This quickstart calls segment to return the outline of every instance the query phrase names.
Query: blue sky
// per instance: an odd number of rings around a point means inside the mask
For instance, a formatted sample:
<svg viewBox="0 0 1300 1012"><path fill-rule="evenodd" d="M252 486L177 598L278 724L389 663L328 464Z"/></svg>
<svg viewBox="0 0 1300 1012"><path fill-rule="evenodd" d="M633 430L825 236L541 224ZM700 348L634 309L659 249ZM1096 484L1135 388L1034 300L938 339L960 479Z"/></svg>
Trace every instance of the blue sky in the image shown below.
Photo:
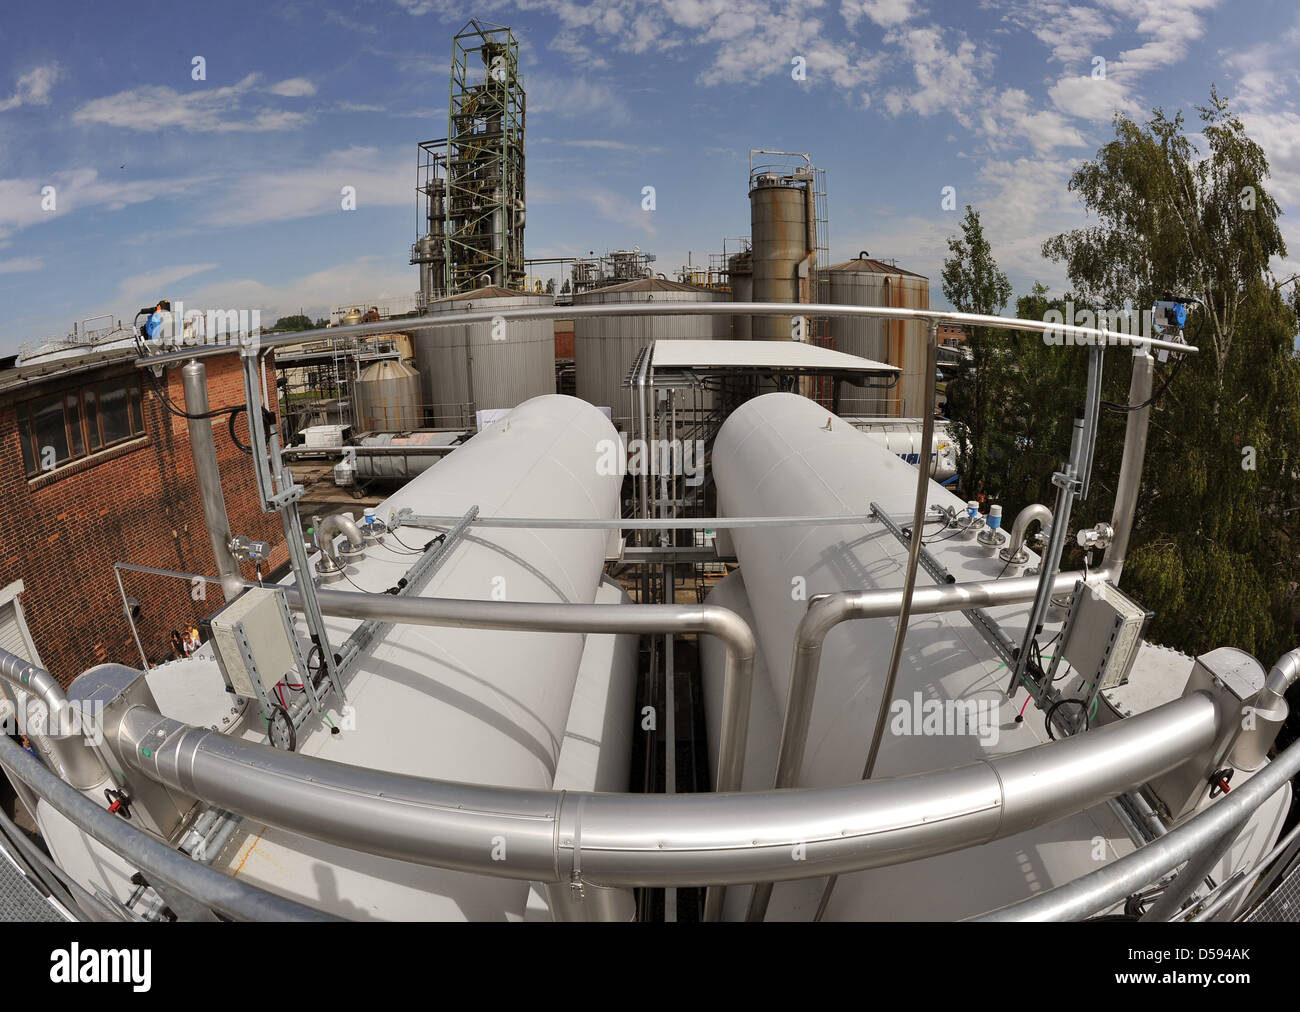
<svg viewBox="0 0 1300 1012"><path fill-rule="evenodd" d="M519 39L528 106L528 256L561 256L637 245L656 254L665 274L749 231L746 180L750 147L808 151L828 175L831 257L841 260L863 249L929 276L939 305L938 272L960 213L940 209L943 186L983 211L988 237L1019 295L1037 278L1061 292L1065 274L1038 254L1042 239L1085 220L1065 184L1071 170L1107 139L1115 109L1138 115L1155 105L1191 111L1217 82L1270 157L1291 259L1276 266L1281 278L1300 271L1300 13L1293 0L1082 0L1078 2L937 3L933 0L604 0L520 0L464 6L439 0L372 0L352 4L225 0L221 3L7 4L0 36L0 354L98 313L125 316L160 297L184 300L189 308L260 308L265 323L302 308L315 317L347 301L408 306L418 280L406 257L416 229L414 186L417 141L444 135L451 36L472 16L511 26ZM356 187L357 210L340 209L343 186ZM656 187L656 211L641 211L641 189ZM806 81L791 79L794 56L807 59ZM193 57L205 58L206 80L192 80ZM55 207L42 208L44 186L55 186ZM1105 59L1105 79L1092 77L1095 57Z"/></svg>

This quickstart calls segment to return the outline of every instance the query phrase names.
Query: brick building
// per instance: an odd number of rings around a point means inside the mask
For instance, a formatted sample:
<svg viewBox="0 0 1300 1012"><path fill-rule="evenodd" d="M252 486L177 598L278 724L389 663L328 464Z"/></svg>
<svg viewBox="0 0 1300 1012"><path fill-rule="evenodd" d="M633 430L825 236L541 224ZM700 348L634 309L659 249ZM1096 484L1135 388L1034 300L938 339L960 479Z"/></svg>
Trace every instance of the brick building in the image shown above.
<svg viewBox="0 0 1300 1012"><path fill-rule="evenodd" d="M214 576L216 572L196 483L186 420L169 412L135 362L135 349L127 340L33 360L0 360L0 496L5 523L0 528L0 646L30 655L66 684L86 668L108 660L140 666L112 566L118 561ZM171 632L191 628L223 602L219 586L206 587L206 600L193 601L187 581L123 571L126 594L140 603L136 628L151 663L172 654ZM233 445L224 414L212 422L232 531L270 542L275 547L268 571L288 560L279 516L261 513L249 457ZM211 407L215 409L244 403L239 357L235 352L206 359ZM176 406L185 407L180 368L172 367L158 380ZM241 415L235 424L241 442L248 443L246 419ZM275 404L274 370L268 366L267 388Z"/></svg>

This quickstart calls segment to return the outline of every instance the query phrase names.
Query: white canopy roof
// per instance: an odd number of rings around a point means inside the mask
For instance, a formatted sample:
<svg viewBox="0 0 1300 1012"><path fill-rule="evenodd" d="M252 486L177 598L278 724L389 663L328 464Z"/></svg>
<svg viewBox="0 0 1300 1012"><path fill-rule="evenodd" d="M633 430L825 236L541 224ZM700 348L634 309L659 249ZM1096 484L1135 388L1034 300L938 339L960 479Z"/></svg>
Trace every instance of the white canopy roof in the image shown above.
<svg viewBox="0 0 1300 1012"><path fill-rule="evenodd" d="M702 340L662 340L654 342L652 364L656 371L678 369L717 369L766 368L830 373L891 374L900 372L895 366L802 342L792 341Z"/></svg>

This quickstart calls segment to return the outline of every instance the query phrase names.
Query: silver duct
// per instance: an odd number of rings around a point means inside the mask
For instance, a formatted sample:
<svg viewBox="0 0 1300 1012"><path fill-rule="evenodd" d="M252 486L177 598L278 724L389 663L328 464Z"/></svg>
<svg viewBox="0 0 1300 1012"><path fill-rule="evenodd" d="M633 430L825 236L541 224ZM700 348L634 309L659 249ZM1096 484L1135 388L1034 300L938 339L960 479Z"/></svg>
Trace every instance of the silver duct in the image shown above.
<svg viewBox="0 0 1300 1012"><path fill-rule="evenodd" d="M831 788L732 794L626 795L539 791L449 783L356 767L233 739L135 706L122 718L117 743L129 765L164 784L268 825L384 857L479 874L550 883L588 882L604 886L722 885L816 877L914 860L1004 838L1099 803L1178 766L1187 756L1214 743L1219 711L1207 694L1197 693L1112 725L1014 754L948 770ZM509 840L510 862L493 861L488 842L496 835Z"/></svg>

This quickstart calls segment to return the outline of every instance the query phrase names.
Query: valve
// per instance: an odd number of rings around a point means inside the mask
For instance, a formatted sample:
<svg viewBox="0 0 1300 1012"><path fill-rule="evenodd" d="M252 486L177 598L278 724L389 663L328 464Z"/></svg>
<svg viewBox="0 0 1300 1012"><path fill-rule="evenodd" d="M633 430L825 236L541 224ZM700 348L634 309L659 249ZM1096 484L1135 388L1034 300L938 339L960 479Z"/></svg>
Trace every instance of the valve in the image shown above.
<svg viewBox="0 0 1300 1012"><path fill-rule="evenodd" d="M129 821L131 817L129 808L130 800L129 796L123 791L109 788L105 790L105 798L109 802L107 810L111 813L120 815Z"/></svg>
<svg viewBox="0 0 1300 1012"><path fill-rule="evenodd" d="M1224 768L1214 772L1209 778L1210 788L1210 798L1217 798L1221 793L1225 795L1230 792L1230 782L1235 771L1231 768Z"/></svg>
<svg viewBox="0 0 1300 1012"><path fill-rule="evenodd" d="M1114 530L1110 524L1102 522L1091 528L1081 529L1077 532L1076 539L1079 546L1087 550L1108 548L1114 537Z"/></svg>

